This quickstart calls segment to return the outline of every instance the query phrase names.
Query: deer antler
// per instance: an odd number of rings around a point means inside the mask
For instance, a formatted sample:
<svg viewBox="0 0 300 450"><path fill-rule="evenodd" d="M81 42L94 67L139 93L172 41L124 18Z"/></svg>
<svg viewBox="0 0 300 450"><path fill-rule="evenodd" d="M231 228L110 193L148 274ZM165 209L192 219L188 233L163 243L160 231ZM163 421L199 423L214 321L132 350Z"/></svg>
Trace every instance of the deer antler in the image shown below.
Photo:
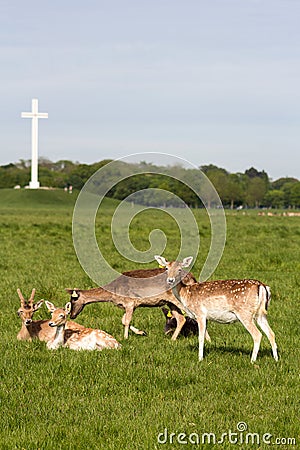
<svg viewBox="0 0 300 450"><path fill-rule="evenodd" d="M28 303L33 303L34 298L36 290L33 288L32 291L31 295L28 301Z"/></svg>
<svg viewBox="0 0 300 450"><path fill-rule="evenodd" d="M18 287L17 292L19 297L22 303L26 303L26 301L23 296L20 289Z"/></svg>

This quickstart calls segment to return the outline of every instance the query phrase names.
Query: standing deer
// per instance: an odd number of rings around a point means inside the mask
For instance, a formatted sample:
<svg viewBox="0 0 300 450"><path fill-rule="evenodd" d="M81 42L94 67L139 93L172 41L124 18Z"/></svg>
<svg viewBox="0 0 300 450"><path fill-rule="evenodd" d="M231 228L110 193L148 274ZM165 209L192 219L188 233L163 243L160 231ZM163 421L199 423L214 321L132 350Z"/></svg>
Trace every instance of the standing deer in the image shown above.
<svg viewBox="0 0 300 450"><path fill-rule="evenodd" d="M121 319L124 326L124 339L128 338L129 328L136 334L145 335L146 333L130 325L134 310L138 307L159 307L167 304L176 320L177 324L176 328L172 336L172 340L176 340L179 333L185 322L185 318L181 311L182 306L167 285L167 277L164 269L159 268L155 269L141 269L125 272L109 284L102 287L87 290L73 289L65 289L71 295L71 319L75 319L86 305L97 302L110 302L126 311ZM184 272L183 283L189 285L196 282L196 280L191 273Z"/></svg>
<svg viewBox="0 0 300 450"><path fill-rule="evenodd" d="M71 309L71 302L67 303L64 308L56 308L50 301L45 301L46 306L51 313L52 317L48 325L53 328L56 328L55 335L47 343L47 349L58 349L60 346L67 347L73 350L101 350L105 348L116 349L121 348L121 344L114 338L106 332L101 330L82 327L81 329L66 329L67 319Z"/></svg>
<svg viewBox="0 0 300 450"><path fill-rule="evenodd" d="M35 303L34 304L35 289L32 290L30 298L27 301L23 296L20 289L17 289L17 292L20 299L21 304L19 309L17 313L23 323L17 337L18 340L25 340L32 341L35 337L41 341L47 341L55 336L55 331L49 327L49 320L42 320L32 321L33 314L43 305L44 300L41 300ZM75 329L83 328L83 326L74 322L68 322L68 327Z"/></svg>
<svg viewBox="0 0 300 450"><path fill-rule="evenodd" d="M190 266L194 257L187 257L181 262L177 261L169 262L163 257L158 255L154 257L160 265L165 267L167 271L167 282L172 289L173 293L181 304L187 314L198 322L199 338L199 360L203 360L204 340L207 319L222 323L231 323L239 320L251 335L253 339L254 343L251 359L252 363L256 361L262 335L255 324L255 320L266 335L270 342L274 359L278 361L277 349L274 333L268 323L267 318L267 310L270 299L270 288L264 284L257 280L248 279L242 280L224 280L208 282L201 282L188 286L182 283L182 269Z"/></svg>

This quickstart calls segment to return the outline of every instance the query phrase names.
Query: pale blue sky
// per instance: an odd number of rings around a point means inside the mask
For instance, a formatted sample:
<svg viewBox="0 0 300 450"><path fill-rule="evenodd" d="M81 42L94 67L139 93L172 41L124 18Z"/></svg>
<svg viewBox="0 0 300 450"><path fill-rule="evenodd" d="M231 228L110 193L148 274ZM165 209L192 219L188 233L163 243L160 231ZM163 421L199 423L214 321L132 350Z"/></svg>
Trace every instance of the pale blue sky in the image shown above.
<svg viewBox="0 0 300 450"><path fill-rule="evenodd" d="M38 98L40 112L49 112L49 119L39 120L39 153L54 161L64 159L89 163L107 158L115 158L138 152L163 152L183 157L198 166L211 163L233 172L243 171L252 166L265 171L274 179L283 176L300 176L300 2L296 0L68 0L2 0L0 4L0 21L1 103L0 164L31 158L30 119L20 119L21 111L30 111L32 98Z"/></svg>

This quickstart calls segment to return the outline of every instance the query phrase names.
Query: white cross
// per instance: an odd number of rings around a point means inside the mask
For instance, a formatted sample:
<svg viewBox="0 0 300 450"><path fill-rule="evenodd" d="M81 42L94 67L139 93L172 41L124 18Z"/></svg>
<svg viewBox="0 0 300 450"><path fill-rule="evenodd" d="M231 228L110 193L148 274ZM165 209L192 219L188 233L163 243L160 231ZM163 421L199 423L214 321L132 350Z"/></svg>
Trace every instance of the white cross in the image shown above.
<svg viewBox="0 0 300 450"><path fill-rule="evenodd" d="M31 173L31 180L29 186L32 189L36 189L40 187L40 184L38 180L38 119L43 118L48 118L48 113L38 113L38 99L32 99L32 112L22 112L21 115L22 118L32 118L32 150Z"/></svg>

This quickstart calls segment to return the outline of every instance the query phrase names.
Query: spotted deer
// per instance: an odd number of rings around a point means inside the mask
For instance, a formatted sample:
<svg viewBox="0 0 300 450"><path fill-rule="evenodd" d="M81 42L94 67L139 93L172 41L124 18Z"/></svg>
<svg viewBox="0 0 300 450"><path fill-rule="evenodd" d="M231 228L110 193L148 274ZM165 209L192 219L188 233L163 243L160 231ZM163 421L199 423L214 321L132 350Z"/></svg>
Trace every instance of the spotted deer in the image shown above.
<svg viewBox="0 0 300 450"><path fill-rule="evenodd" d="M173 293L181 304L188 315L196 320L198 324L199 342L199 360L203 360L204 344L204 339L206 327L206 320L212 320L221 323L231 323L236 321L240 321L253 338L254 344L251 359L252 363L256 361L257 355L259 350L262 334L255 324L255 321L266 335L271 345L274 359L278 361L277 347L275 340L275 335L268 323L267 318L267 310L270 299L270 288L258 280L249 279L239 280L224 280L194 283L193 285L187 286L182 283L182 270L190 266L194 257L184 258L182 262L177 261L169 262L163 257L156 255L155 258L160 265L166 268L168 285L172 288Z"/></svg>
<svg viewBox="0 0 300 450"><path fill-rule="evenodd" d="M18 340L25 340L32 341L32 339L38 339L41 341L47 341L55 336L55 331L49 327L49 320L31 320L34 314L43 304L44 300L41 300L35 303L34 304L35 289L32 289L31 295L28 300L25 299L20 289L16 289L21 302L20 307L17 312L18 315L22 321L22 325L17 337ZM68 327L78 329L83 326L74 322L68 322Z"/></svg>
<svg viewBox="0 0 300 450"><path fill-rule="evenodd" d="M101 350L105 348L116 349L121 348L121 344L117 340L107 333L105 331L83 327L80 329L67 329L66 326L68 316L71 310L71 302L67 303L64 308L56 308L50 301L45 301L46 306L51 313L52 317L48 324L53 330L55 327L55 335L47 343L47 349L58 349L60 346L67 347L73 350Z"/></svg>
<svg viewBox="0 0 300 450"><path fill-rule="evenodd" d="M144 331L138 329L130 325L134 310L138 307L160 307L167 304L176 320L176 328L172 336L172 340L176 340L185 322L185 318L181 311L181 304L173 294L171 289L167 284L167 277L164 268L157 268L153 269L141 269L125 272L110 283L102 287L87 290L75 289L65 289L70 295L71 307L71 311L70 315L71 319L76 318L86 305L97 302L110 302L126 311L121 319L124 327L124 338L127 339L129 334L129 329L137 334L146 335ZM183 282L187 285L197 282L191 273L184 272Z"/></svg>

